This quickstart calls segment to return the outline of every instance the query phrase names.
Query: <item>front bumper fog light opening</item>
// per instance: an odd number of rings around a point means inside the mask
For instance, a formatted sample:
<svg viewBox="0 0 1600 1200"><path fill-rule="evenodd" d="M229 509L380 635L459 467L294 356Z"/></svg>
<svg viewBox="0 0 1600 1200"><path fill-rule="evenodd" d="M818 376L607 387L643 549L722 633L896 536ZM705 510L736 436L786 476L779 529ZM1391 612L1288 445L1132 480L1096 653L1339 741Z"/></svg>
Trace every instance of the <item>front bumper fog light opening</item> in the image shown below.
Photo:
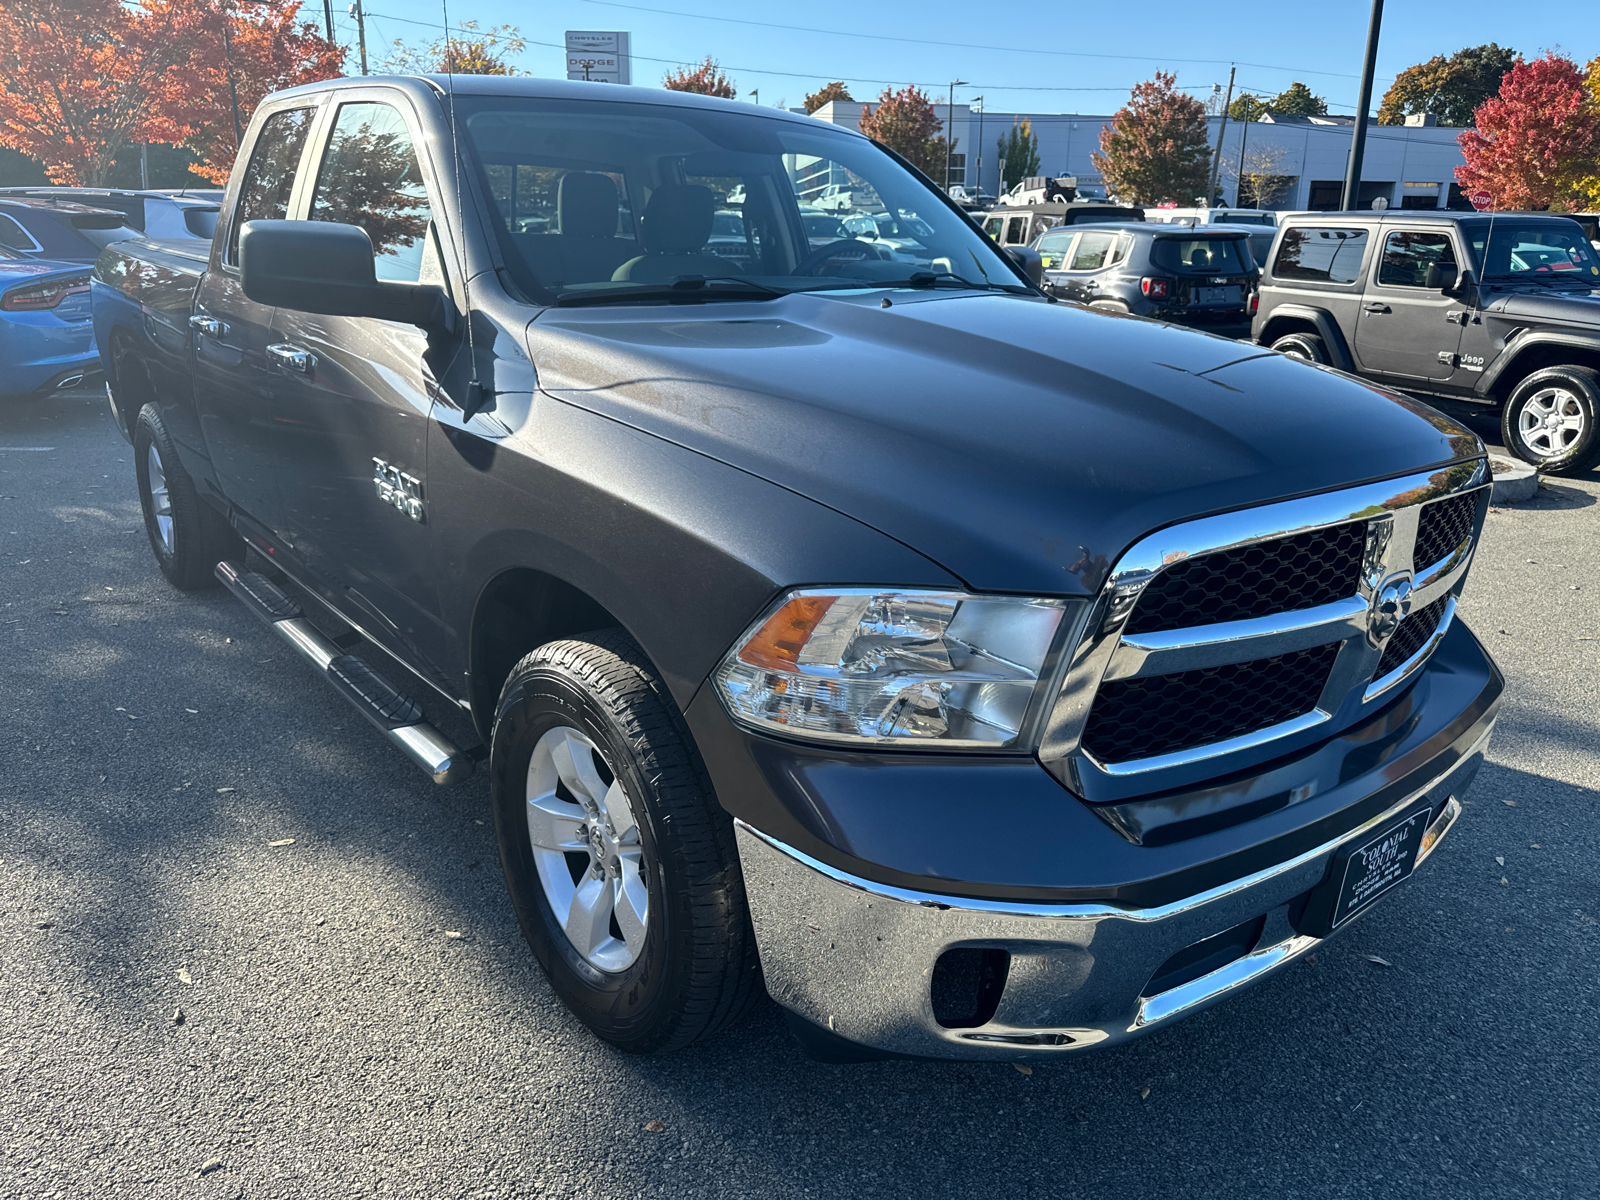
<svg viewBox="0 0 1600 1200"><path fill-rule="evenodd" d="M971 1029L988 1024L995 1016L1008 977L1010 954L1001 948L958 947L946 951L938 958L931 974L930 999L935 1019L941 1027L951 1029Z"/></svg>

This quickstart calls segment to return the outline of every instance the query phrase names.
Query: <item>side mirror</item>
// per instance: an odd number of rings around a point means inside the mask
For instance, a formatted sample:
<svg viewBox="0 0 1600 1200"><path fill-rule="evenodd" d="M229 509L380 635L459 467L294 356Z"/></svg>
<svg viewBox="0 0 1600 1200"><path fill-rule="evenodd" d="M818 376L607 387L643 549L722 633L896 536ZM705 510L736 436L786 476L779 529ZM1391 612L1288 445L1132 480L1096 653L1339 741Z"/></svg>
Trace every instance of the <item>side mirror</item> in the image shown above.
<svg viewBox="0 0 1600 1200"><path fill-rule="evenodd" d="M357 226L330 222L257 220L243 224L238 247L243 290L251 300L265 305L321 314L385 319L413 324L429 330L454 326L454 310L444 290L436 285L378 281L375 275L373 246L367 233Z"/></svg>
<svg viewBox="0 0 1600 1200"><path fill-rule="evenodd" d="M1457 278L1457 266L1452 263L1433 262L1429 265L1426 272L1424 283L1426 289L1453 295Z"/></svg>
<svg viewBox="0 0 1600 1200"><path fill-rule="evenodd" d="M1017 245L1006 247L1005 251L1022 270L1030 281L1037 287L1043 287L1043 261L1041 255L1030 247Z"/></svg>

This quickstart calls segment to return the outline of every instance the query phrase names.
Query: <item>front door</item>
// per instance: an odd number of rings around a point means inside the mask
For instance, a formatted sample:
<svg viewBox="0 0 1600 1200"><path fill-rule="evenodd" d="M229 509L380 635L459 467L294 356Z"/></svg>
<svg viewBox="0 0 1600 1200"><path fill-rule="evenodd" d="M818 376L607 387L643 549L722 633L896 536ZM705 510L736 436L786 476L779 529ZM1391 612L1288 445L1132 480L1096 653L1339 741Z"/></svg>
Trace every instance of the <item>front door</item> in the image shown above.
<svg viewBox="0 0 1600 1200"><path fill-rule="evenodd" d="M277 409L284 381L268 357L274 310L244 296L236 262L240 227L248 219L283 219L288 212L301 161L317 110L313 106L282 109L267 117L256 140L235 200L226 241L212 252L212 260L198 291L189 331L194 348L196 404L206 445L221 487L236 506L266 529L275 530L281 519L277 473L280 462L294 453L294 429L284 424Z"/></svg>
<svg viewBox="0 0 1600 1200"><path fill-rule="evenodd" d="M313 585L414 665L438 667L443 646L433 569L426 462L433 379L427 334L414 325L386 320L322 315L280 308L275 312L273 355L291 401L286 410L300 434L299 451L282 470L284 534ZM375 98L389 93L351 92L333 113L304 217L361 226L373 240L377 278L397 282L444 282L437 238L431 232L433 207L412 129L399 105Z"/></svg>
<svg viewBox="0 0 1600 1200"><path fill-rule="evenodd" d="M1391 227L1384 228L1382 246L1358 314L1354 352L1362 371L1404 381L1445 381L1454 375L1462 328L1457 315L1464 309L1462 303L1424 285L1428 267L1435 263L1458 266L1464 260L1448 231Z"/></svg>

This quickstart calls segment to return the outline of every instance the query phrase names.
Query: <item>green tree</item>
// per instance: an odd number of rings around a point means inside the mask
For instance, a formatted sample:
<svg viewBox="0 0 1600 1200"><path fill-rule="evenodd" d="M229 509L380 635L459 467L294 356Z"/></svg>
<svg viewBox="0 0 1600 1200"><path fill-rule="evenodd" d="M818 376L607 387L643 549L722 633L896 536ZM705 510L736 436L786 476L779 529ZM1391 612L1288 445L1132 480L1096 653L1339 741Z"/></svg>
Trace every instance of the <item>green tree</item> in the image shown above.
<svg viewBox="0 0 1600 1200"><path fill-rule="evenodd" d="M1243 122L1259 122L1269 111L1267 104L1259 97L1246 93L1234 100L1228 110L1230 119Z"/></svg>
<svg viewBox="0 0 1600 1200"><path fill-rule="evenodd" d="M380 65L380 72L404 74L445 74L452 73L509 76L523 74L506 61L506 56L523 53L527 43L516 26L503 24L479 31L477 21L465 20L460 23L460 31L445 39L436 40L424 48L409 45L398 39L393 42L387 57Z"/></svg>
<svg viewBox="0 0 1600 1200"><path fill-rule="evenodd" d="M1175 75L1158 71L1153 79L1134 86L1129 104L1118 111L1100 135L1100 150L1090 156L1112 192L1140 204L1193 203L1206 192L1211 150L1203 103L1177 90Z"/></svg>
<svg viewBox="0 0 1600 1200"><path fill-rule="evenodd" d="M1408 114L1429 114L1436 116L1441 125L1463 127L1472 126L1474 110L1485 101L1497 95L1504 77L1522 58L1517 52L1491 43L1459 50L1448 58L1437 56L1401 71L1383 97L1378 116L1382 125L1401 125Z"/></svg>
<svg viewBox="0 0 1600 1200"><path fill-rule="evenodd" d="M945 152L943 127L928 96L913 84L896 92L886 86L875 107L867 105L858 121L859 130L870 138L895 150L936 181L944 174Z"/></svg>
<svg viewBox="0 0 1600 1200"><path fill-rule="evenodd" d="M805 95L804 107L807 114L812 114L828 103L834 101L842 101L849 102L853 100L846 85L841 80L826 84L816 92Z"/></svg>
<svg viewBox="0 0 1600 1200"><path fill-rule="evenodd" d="M1324 98L1314 95L1304 83L1296 81L1277 96L1266 102L1266 107L1273 112L1294 115L1327 115L1327 105Z"/></svg>
<svg viewBox="0 0 1600 1200"><path fill-rule="evenodd" d="M1013 124L1012 130L997 141L997 154L1006 161L1001 186L1005 192L1023 179L1038 175L1040 167L1037 136L1032 131L1030 122L1025 118Z"/></svg>
<svg viewBox="0 0 1600 1200"><path fill-rule="evenodd" d="M685 67L667 74L663 80L663 87L667 89L694 93L730 99L737 99L737 88L733 81L722 72L716 60L708 56L694 68Z"/></svg>

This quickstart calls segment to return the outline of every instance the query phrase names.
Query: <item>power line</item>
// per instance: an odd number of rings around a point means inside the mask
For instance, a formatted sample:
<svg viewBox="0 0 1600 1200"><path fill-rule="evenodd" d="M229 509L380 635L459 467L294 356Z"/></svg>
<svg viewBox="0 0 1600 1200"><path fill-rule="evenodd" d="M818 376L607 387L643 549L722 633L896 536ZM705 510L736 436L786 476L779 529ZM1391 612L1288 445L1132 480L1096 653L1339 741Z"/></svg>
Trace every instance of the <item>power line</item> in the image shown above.
<svg viewBox="0 0 1600 1200"><path fill-rule="evenodd" d="M687 12L621 2L621 0L584 0L584 2L603 6L657 14L799 32L912 44L1011 53L1133 61L1147 61L1201 65L1229 65L1237 60L1219 59L1178 58L1167 55L1128 55L1092 52L1077 52L1024 47L1014 47L875 34L850 30L826 29ZM1295 74L1324 75L1343 78L1359 78L1356 74L1246 62L1237 62L1248 67L1279 70ZM1020 90L1063 90L1059 89L1015 89Z"/></svg>

